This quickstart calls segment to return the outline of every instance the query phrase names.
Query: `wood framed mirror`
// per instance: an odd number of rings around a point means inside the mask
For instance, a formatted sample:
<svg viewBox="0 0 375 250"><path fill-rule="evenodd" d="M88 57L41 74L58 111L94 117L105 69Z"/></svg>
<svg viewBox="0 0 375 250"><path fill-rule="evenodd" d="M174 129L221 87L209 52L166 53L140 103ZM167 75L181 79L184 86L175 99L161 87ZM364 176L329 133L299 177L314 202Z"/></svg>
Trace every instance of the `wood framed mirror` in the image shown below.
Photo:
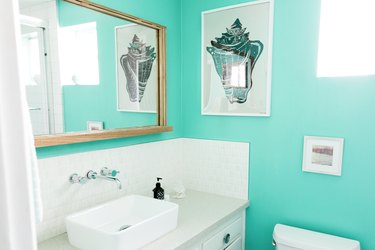
<svg viewBox="0 0 375 250"><path fill-rule="evenodd" d="M45 124L48 128L46 132L34 133L36 147L42 147L135 136L173 131L172 127L167 125L166 108L166 27L86 0L57 0L56 4L58 13L57 27L59 38L59 49L53 48L54 44L50 37L42 37L39 46L44 41L49 44L46 49L39 49L41 55L45 57L51 52L58 50L59 54L59 73L58 84L54 83L52 87L47 84L47 99L53 99L55 104L49 104L45 107L41 104L30 104L29 92L35 93L37 84L31 83L27 87L28 102L32 120L39 116L43 109L51 111L52 118L43 118ZM43 27L44 20L35 21L26 16L24 23L32 25L22 27L23 35L27 48L31 46L29 42L37 34L48 36L53 36L53 27ZM54 62L54 58L48 58L44 64L38 62L46 72L45 79L57 79L50 75L47 63ZM82 54L82 58L67 60L69 54L77 55ZM30 82L40 82L42 77L30 77ZM93 39L89 31L93 26L97 37ZM96 45L98 51L94 53L85 51ZM57 92L61 93L60 101L52 98ZM28 73L34 70L28 62L26 66ZM53 110L60 102L61 110ZM35 32L34 27L42 27L41 31ZM94 46L90 44L94 39L98 43ZM93 62L96 57L98 62L96 67ZM62 121L63 125L52 127ZM60 112L63 118L57 116ZM61 42L60 37L66 38ZM84 33L77 33L81 29ZM67 43L73 44L70 48Z"/></svg>

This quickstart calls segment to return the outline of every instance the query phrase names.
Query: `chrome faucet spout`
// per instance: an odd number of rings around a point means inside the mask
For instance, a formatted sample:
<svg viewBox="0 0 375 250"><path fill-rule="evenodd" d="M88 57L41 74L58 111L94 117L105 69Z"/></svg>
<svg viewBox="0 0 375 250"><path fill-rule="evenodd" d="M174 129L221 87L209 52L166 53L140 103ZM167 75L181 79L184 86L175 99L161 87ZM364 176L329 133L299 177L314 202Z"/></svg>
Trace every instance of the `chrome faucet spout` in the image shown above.
<svg viewBox="0 0 375 250"><path fill-rule="evenodd" d="M110 176L105 176L97 175L97 178L104 179L109 181L116 182L119 190L123 189L122 188L122 184L120 180L118 178Z"/></svg>

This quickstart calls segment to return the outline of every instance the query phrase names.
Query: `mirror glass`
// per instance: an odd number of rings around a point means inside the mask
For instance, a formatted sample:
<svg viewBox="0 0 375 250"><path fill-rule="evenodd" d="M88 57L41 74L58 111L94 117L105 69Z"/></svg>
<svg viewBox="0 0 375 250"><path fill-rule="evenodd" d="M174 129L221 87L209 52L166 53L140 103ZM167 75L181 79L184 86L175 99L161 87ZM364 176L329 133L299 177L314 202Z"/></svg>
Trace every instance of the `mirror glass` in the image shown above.
<svg viewBox="0 0 375 250"><path fill-rule="evenodd" d="M158 72L158 30L60 0L47 1L43 0L20 0L22 51L21 59L22 67L22 81L25 85L30 113L33 125L34 135L58 134L79 131L94 132L122 128L158 125L158 87L159 81Z"/></svg>

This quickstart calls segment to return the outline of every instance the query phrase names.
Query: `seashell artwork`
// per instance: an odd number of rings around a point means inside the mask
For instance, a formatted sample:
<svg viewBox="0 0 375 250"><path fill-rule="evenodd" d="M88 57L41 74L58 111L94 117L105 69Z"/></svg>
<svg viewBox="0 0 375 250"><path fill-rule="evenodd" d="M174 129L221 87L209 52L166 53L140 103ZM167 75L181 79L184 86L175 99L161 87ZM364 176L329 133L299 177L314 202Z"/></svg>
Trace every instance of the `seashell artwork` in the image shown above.
<svg viewBox="0 0 375 250"><path fill-rule="evenodd" d="M234 103L245 103L247 100L247 96L253 85L252 75L255 65L263 50L263 43L257 39L253 41L249 39L249 32L245 33L246 28L242 28L242 25L238 17L231 26L230 28L226 28L226 33L222 33L222 36L214 39L217 41L211 40L211 46L206 47L206 49L213 59L216 71L219 76L227 98L231 104Z"/></svg>
<svg viewBox="0 0 375 250"><path fill-rule="evenodd" d="M120 61L122 67L124 71L126 78L126 88L131 102L141 102L147 85L147 82L150 76L154 60L156 59L156 55L155 48L150 46L146 46L146 43L143 43L135 33L132 40L132 41L129 45L127 54L121 56Z"/></svg>

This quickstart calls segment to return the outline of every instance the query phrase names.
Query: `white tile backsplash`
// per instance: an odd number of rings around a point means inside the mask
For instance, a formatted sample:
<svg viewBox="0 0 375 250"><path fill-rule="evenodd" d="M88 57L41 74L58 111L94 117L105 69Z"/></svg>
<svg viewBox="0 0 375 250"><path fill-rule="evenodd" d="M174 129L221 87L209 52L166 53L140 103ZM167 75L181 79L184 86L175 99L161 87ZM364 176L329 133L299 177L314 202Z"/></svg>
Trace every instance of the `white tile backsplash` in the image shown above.
<svg viewBox="0 0 375 250"><path fill-rule="evenodd" d="M229 196L244 199L248 199L248 182L249 144L245 143L190 139L181 138L177 139L141 144L118 148L47 158L38 160L40 171L41 184L44 213L44 221L37 226L39 242L65 232L64 219L66 215L127 194L139 194L151 196L157 177L163 177L162 185L167 194L176 183L183 183L186 188ZM121 171L118 177L122 183L123 189L118 191L116 183L100 179L88 181L85 185L71 184L68 179L73 172L83 176L91 169L99 172L102 166Z"/></svg>
<svg viewBox="0 0 375 250"><path fill-rule="evenodd" d="M183 182L186 187L200 191L219 194L242 199L248 199L248 177L249 155L249 144L245 143L192 139L184 139L182 146L183 155L182 168L182 174Z"/></svg>

